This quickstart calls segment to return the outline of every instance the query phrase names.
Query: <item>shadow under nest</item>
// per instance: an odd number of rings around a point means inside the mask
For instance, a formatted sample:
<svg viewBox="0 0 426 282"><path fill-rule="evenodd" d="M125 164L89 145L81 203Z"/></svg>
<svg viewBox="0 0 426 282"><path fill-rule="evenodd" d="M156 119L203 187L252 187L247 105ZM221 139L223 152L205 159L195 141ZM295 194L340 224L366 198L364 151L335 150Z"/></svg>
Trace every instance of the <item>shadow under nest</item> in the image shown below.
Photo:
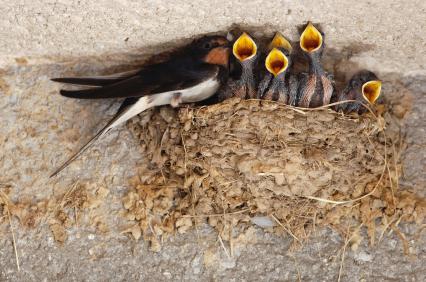
<svg viewBox="0 0 426 282"><path fill-rule="evenodd" d="M198 108L184 107L177 111L169 107L150 110L129 122L128 126L140 141L141 147L149 161L139 167L138 176L130 181L133 187L123 199L127 219L135 223L128 231L137 239L142 236L151 243L151 249L157 251L161 249L160 241L162 237L176 232L183 233L196 226L206 223L213 227L224 241L232 241L239 234L254 224L277 234L287 234L293 238L295 247L303 244L316 227L323 226L332 227L346 237L349 226L357 230L360 225L366 226L371 245L377 240L376 227L380 224L384 233L386 229L397 228L396 221L423 223L425 212L425 203L412 192L399 190L398 179L401 173L400 154L403 143L399 131L385 129L386 121L382 112L348 116L337 113L326 107L319 109L300 109L269 101L231 99L219 104Z"/></svg>

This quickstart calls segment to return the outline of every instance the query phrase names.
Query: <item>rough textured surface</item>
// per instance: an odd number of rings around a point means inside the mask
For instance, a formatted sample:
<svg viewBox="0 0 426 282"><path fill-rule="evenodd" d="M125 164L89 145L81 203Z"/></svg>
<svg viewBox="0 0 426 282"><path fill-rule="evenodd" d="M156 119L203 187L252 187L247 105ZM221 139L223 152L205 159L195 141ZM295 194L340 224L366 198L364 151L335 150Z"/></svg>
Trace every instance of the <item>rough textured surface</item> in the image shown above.
<svg viewBox="0 0 426 282"><path fill-rule="evenodd" d="M35 204L49 198L60 198L75 181L90 181L93 187L106 187L110 192L91 215L89 208L84 208L82 217L95 218L98 211L107 214L106 223L108 230L82 223L71 227L66 241L63 245L54 241L47 221L42 221L37 229L18 225L17 219L13 220L21 271L17 272L10 230L6 218L0 218L3 223L0 229L0 280L81 280L85 278L104 280L113 277L117 280L132 279L168 280L173 279L243 279L296 280L299 269L302 280L332 280L338 277L342 239L329 230L318 231L318 237L297 253L288 253L289 239L276 237L258 231L257 242L238 247L232 259L228 259L214 233L203 228L191 234L181 235L164 242L163 252L155 254L149 251L146 244L120 233L129 226L123 226L119 212L122 208L121 199L129 187L126 179L135 173L134 165L145 160L125 126L112 132L58 178L49 181L48 174L107 120L117 107L115 101L77 101L65 99L56 95L59 86L50 82L48 78L65 74L107 73L111 66L135 64L147 53L168 47L158 47L161 43L175 40L179 42L196 34L224 29L235 22L258 26L268 25L270 31L278 29L292 39L297 39L297 26L309 19L321 23L327 35L327 45L334 50L329 56L341 52L335 71L351 73L353 66L369 68L390 83L384 86L384 94L397 85L406 93L393 107L414 101L411 112L406 115L406 132L409 145L404 155L405 167L402 183L424 195L426 158L424 149L426 137L426 110L425 37L418 34L426 28L424 18L426 3L419 0L406 3L396 1L343 1L249 1L201 1L194 3L183 1L76 1L22 1L3 2L0 8L0 112L0 131L0 183L11 184L10 200ZM343 279L348 281L375 280L424 281L426 274L423 266L426 259L424 235L409 243L417 259L402 255L402 246L396 234L392 234L372 249L363 240L359 251L346 253Z"/></svg>
<svg viewBox="0 0 426 282"><path fill-rule="evenodd" d="M233 23L242 23L255 26L272 25L279 27L281 31L292 39L297 39L297 26L309 20L323 24L327 37L327 43L335 49L362 43L366 45L366 52L354 59L373 71L388 72L424 72L425 63L425 37L418 35L424 24L423 16L426 6L423 0L414 0L407 4L399 1L379 1L374 3L367 1L307 1L225 1L221 0L192 3L182 0L174 1L173 4L166 0L154 1L110 0L102 0L94 4L89 1L65 0L21 0L5 3L0 7L0 14L3 15L0 26L2 58L12 60L16 57L50 57L49 61L55 62L57 57L97 56L104 53L126 52L190 36L194 34L223 30Z"/></svg>
<svg viewBox="0 0 426 282"><path fill-rule="evenodd" d="M400 120L389 107L389 102L375 107L376 114L352 115L343 115L330 109L317 109L303 110L268 101L242 100L234 98L215 105L200 107L183 107L177 111L166 107L145 112L127 124L141 143L147 163L140 166L138 174L133 180L133 186L123 199L125 217L132 226L128 231L136 239L142 238L149 241L152 250L160 251L163 238L175 233L184 233L206 222L217 231L220 239L229 243L231 254L235 245L243 241L247 243L253 232L252 223L271 232L293 236L294 240L293 248L310 239L313 228L331 227L345 236L354 237L348 243L354 250L362 238L356 228L361 224L367 228L369 240L373 246L386 229L396 227L392 222L397 221L401 223L414 222L421 226L426 218L426 200L399 186L398 181L401 175L400 158L401 145ZM326 200L347 202L345 206L324 204ZM405 253L410 253L409 248L405 247Z"/></svg>

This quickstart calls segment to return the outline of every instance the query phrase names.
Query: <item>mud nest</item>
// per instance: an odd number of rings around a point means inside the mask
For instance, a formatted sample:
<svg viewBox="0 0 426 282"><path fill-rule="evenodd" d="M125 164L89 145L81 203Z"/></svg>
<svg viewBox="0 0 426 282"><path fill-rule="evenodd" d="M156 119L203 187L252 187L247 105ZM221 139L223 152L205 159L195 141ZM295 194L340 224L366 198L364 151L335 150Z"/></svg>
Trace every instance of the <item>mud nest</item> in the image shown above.
<svg viewBox="0 0 426 282"><path fill-rule="evenodd" d="M139 139L148 161L139 168L138 176L130 181L134 188L123 199L127 219L135 223L127 229L137 239L141 237L152 242L152 250L160 250L160 237L177 232L182 233L205 222L217 230L221 239L232 242L233 238L254 224L276 233L290 235L297 245L303 244L316 226L331 226L346 236L348 230L358 230L361 225L366 226L371 243L378 239L377 226L384 232L403 220L421 224L424 220L425 202L410 192L399 189L398 180L401 170L399 155L402 144L398 130L387 130L384 110L360 116L356 115L350 116L339 114L327 108L303 110L273 102L264 101L231 99L223 103L206 107L185 107L177 111L168 107L149 111L127 124Z"/></svg>

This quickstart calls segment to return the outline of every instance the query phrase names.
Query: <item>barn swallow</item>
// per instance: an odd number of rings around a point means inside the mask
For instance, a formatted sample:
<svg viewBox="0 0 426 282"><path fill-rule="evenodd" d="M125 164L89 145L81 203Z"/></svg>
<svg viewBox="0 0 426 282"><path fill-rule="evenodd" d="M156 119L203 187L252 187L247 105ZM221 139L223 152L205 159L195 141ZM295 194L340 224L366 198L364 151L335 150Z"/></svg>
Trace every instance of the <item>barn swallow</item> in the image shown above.
<svg viewBox="0 0 426 282"><path fill-rule="evenodd" d="M241 76L235 83L231 88L233 88L233 97L239 97L245 99L250 99L257 98L256 87L256 82L254 73L254 69L257 59L258 55L257 50L258 48L255 42L247 33L243 32L239 38L234 42L233 47L233 54L241 66Z"/></svg>
<svg viewBox="0 0 426 282"><path fill-rule="evenodd" d="M374 104L379 97L381 92L381 82L375 74L370 71L364 70L355 74L350 80L348 84L344 90L340 94L338 98L338 102L349 100L354 100L358 102L350 102L337 105L336 108L337 111L342 111L345 113L356 112L360 114L368 110L360 104L367 102L369 104Z"/></svg>
<svg viewBox="0 0 426 282"><path fill-rule="evenodd" d="M324 35L314 26L309 22L300 37L300 47L307 58L309 63L309 69L308 73L301 73L299 80L298 99L297 106L308 108L317 107L329 104L334 90L333 80L332 75L326 73L322 67L320 62L325 45L324 42Z"/></svg>
<svg viewBox="0 0 426 282"><path fill-rule="evenodd" d="M115 127L125 122L136 115L149 108L169 104L175 107L182 103L189 103L202 101L214 95L226 81L228 77L228 65L231 47L227 39L221 36L204 36L171 54L166 61L142 67L139 71L104 77L56 78L51 80L58 82L91 86L96 87L80 90L61 90L60 94L66 97L82 99L125 98L115 116L87 143L74 155L54 172L51 177L55 176L92 145L97 140Z"/></svg>
<svg viewBox="0 0 426 282"><path fill-rule="evenodd" d="M258 92L258 96L262 99L278 101L287 104L292 100L296 100L297 90L297 81L296 77L288 74L288 70L291 64L291 60L290 53L292 49L291 45L281 33L277 32L269 45L269 49L272 49L267 56L265 60L265 65L267 72L259 84Z"/></svg>

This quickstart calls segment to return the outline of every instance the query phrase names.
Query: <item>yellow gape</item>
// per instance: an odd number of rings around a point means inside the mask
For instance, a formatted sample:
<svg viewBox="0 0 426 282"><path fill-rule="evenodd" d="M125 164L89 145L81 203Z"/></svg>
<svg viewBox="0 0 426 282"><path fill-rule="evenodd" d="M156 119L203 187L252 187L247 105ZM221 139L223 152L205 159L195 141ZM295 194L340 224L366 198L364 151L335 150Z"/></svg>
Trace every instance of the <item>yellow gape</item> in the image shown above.
<svg viewBox="0 0 426 282"><path fill-rule="evenodd" d="M278 48L283 48L289 51L290 52L292 51L292 47L290 43L281 33L277 32L271 42L269 46L269 49Z"/></svg>
<svg viewBox="0 0 426 282"><path fill-rule="evenodd" d="M250 59L256 55L257 51L257 46L253 39L246 33L243 33L236 41L233 46L233 54L240 62Z"/></svg>
<svg viewBox="0 0 426 282"><path fill-rule="evenodd" d="M308 23L300 38L300 46L303 51L311 53L316 51L320 49L323 43L323 38L320 32L310 23Z"/></svg>
<svg viewBox="0 0 426 282"><path fill-rule="evenodd" d="M377 100L380 95L381 91L381 81L375 80L371 81L369 81L363 84L362 88L362 92L363 96L368 102L372 104Z"/></svg>
<svg viewBox="0 0 426 282"><path fill-rule="evenodd" d="M266 58L265 62L265 66L267 70L275 76L283 72L287 69L288 65L288 59L283 52L275 48L270 51L270 52Z"/></svg>

